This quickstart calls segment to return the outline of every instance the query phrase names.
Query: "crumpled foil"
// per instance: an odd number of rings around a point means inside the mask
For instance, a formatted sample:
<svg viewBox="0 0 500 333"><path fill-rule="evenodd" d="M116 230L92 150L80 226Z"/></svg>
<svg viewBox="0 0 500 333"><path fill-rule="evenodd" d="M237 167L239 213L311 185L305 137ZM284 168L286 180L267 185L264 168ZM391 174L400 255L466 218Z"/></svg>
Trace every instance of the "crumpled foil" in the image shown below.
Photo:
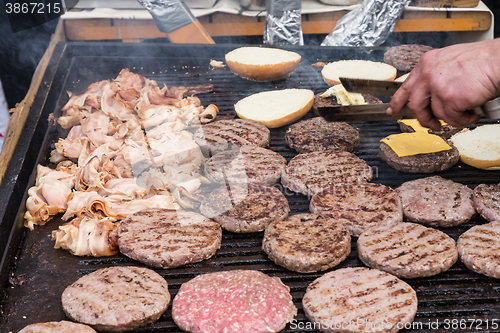
<svg viewBox="0 0 500 333"><path fill-rule="evenodd" d="M196 21L196 19L187 5L181 0L137 0L141 5L150 12L158 28L162 32L168 33L183 27Z"/></svg>
<svg viewBox="0 0 500 333"><path fill-rule="evenodd" d="M266 23L264 29L264 44L275 45L304 45L301 23L301 0L268 0L266 3L267 14L266 19Z"/></svg>
<svg viewBox="0 0 500 333"><path fill-rule="evenodd" d="M338 21L334 29L324 40L321 45L326 46L368 47L376 47L381 45L387 39L394 28L397 19L406 6L412 1L410 0L365 0L361 5L344 16Z"/></svg>

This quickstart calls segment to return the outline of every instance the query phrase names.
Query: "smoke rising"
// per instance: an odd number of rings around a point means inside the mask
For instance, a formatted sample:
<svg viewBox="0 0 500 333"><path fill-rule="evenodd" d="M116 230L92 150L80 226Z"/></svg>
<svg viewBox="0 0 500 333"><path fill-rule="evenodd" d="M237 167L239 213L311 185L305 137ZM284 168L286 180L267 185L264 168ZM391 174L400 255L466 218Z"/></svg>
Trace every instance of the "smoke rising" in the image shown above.
<svg viewBox="0 0 500 333"><path fill-rule="evenodd" d="M11 28L7 15L5 11L0 11L0 76L9 108L15 107L15 104L21 102L27 92L36 67L50 43L50 38L57 24L57 19L30 29L14 33Z"/></svg>

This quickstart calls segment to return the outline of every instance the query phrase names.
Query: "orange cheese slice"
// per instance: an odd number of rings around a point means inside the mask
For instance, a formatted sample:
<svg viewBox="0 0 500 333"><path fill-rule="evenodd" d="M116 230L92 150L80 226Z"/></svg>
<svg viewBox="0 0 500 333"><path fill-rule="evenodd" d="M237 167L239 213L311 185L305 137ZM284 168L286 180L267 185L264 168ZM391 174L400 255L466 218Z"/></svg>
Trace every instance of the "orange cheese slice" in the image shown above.
<svg viewBox="0 0 500 333"><path fill-rule="evenodd" d="M400 157L432 153L449 150L452 149L448 143L444 139L439 136L420 131L409 133L403 133L391 135L379 141L388 144L394 152Z"/></svg>
<svg viewBox="0 0 500 333"><path fill-rule="evenodd" d="M417 119L402 119L397 121L399 122L397 123L402 123L410 127L415 131L418 132L416 131L428 132L429 130L429 128L425 127L422 126ZM441 120L439 120L441 124L441 126L447 125L447 123Z"/></svg>

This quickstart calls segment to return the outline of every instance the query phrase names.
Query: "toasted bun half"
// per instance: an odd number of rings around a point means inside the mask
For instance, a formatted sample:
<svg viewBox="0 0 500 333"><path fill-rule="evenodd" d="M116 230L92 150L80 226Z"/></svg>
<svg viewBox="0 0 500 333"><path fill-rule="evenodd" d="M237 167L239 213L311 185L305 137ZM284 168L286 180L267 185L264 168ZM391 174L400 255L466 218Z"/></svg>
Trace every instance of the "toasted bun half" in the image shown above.
<svg viewBox="0 0 500 333"><path fill-rule="evenodd" d="M492 124L479 126L473 130L465 129L451 137L450 139L459 151L460 156L460 160L464 163L480 169L495 170L500 170L500 124Z"/></svg>
<svg viewBox="0 0 500 333"><path fill-rule="evenodd" d="M394 80L397 74L397 69L391 65L385 63L362 60L343 60L330 63L324 66L321 73L326 83L330 86L341 84L339 77L344 77L377 80Z"/></svg>
<svg viewBox="0 0 500 333"><path fill-rule="evenodd" d="M263 47L241 47L229 52L225 56L226 63L233 73L243 78L254 81L271 81L285 79L296 69L300 62L301 56L297 53L275 48Z"/></svg>
<svg viewBox="0 0 500 333"><path fill-rule="evenodd" d="M411 73L407 73L395 79L395 81L402 82L404 82L409 75Z"/></svg>
<svg viewBox="0 0 500 333"><path fill-rule="evenodd" d="M239 117L243 119L252 120L263 124L269 128L275 128L283 126L293 122L304 116L312 107L314 100L314 94L312 90L304 89L285 89L283 90L267 91L254 94L247 97L239 101L235 105L235 110Z"/></svg>

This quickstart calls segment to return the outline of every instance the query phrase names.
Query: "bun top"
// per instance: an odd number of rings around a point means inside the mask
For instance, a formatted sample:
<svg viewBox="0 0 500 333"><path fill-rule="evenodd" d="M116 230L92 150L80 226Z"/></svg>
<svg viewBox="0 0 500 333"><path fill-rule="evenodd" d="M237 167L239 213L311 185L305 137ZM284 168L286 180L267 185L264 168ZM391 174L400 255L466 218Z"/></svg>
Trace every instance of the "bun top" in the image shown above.
<svg viewBox="0 0 500 333"><path fill-rule="evenodd" d="M496 170L500 170L500 124L492 124L490 125L482 125L472 130L466 129L452 136L450 139L459 151L461 161L467 164L480 169Z"/></svg>
<svg viewBox="0 0 500 333"><path fill-rule="evenodd" d="M397 69L391 65L381 62L377 62L365 60L340 60L342 61L333 62L324 66L322 72L321 72L325 82L331 86L341 83L338 77L345 77L362 79L381 80L394 80L397 74Z"/></svg>
<svg viewBox="0 0 500 333"><path fill-rule="evenodd" d="M232 61L244 64L251 65L266 65L279 64L285 62L289 62L300 61L301 56L297 53L275 48L263 47L242 47L234 50L226 54L226 61Z"/></svg>

